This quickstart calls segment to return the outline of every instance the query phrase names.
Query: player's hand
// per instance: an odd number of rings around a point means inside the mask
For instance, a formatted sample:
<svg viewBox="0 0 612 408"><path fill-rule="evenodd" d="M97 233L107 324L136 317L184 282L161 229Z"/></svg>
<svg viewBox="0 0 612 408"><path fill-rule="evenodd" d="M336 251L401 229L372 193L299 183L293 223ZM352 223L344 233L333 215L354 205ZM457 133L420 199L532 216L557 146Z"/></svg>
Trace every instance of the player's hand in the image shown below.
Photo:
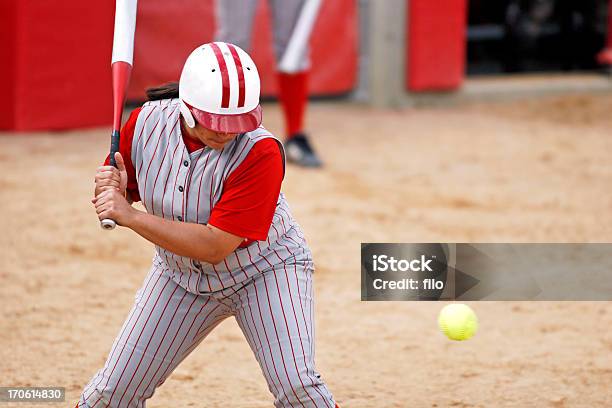
<svg viewBox="0 0 612 408"><path fill-rule="evenodd" d="M107 219L111 219L121 226L129 226L130 221L132 216L135 215L136 211L128 202L124 196L116 189L112 188L101 192L98 196L91 200L96 209L99 220Z"/></svg>
<svg viewBox="0 0 612 408"><path fill-rule="evenodd" d="M97 196L102 192L111 189L116 189L124 195L126 191L128 178L125 164L121 154L118 151L115 155L115 160L118 168L111 166L104 166L98 167L95 177L95 190Z"/></svg>

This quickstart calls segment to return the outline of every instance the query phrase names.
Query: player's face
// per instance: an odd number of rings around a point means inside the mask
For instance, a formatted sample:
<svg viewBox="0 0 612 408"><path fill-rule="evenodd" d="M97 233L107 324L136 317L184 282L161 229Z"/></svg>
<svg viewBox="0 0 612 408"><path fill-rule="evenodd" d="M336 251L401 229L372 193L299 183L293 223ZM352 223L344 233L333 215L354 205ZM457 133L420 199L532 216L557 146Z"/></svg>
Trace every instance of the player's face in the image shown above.
<svg viewBox="0 0 612 408"><path fill-rule="evenodd" d="M195 137L208 146L216 150L221 149L228 143L234 139L237 135L237 133L226 133L216 132L209 129L205 128L199 124L197 124L192 130Z"/></svg>

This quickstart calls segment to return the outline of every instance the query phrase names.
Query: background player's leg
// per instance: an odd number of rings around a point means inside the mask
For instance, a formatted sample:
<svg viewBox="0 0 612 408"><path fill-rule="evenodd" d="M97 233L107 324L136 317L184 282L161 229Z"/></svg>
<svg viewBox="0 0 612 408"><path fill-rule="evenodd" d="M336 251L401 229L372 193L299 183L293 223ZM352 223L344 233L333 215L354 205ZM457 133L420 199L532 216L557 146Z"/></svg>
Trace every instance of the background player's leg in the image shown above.
<svg viewBox="0 0 612 408"><path fill-rule="evenodd" d="M215 41L221 41L231 43L236 45L248 52L251 44L252 29L253 19L257 4L257 0L216 0L216 20L217 26L215 36Z"/></svg>
<svg viewBox="0 0 612 408"><path fill-rule="evenodd" d="M105 365L86 386L79 402L79 407L145 407L145 402L195 346L223 319L229 315L229 309L211 297L197 295L186 291L173 280L166 270L154 264L142 287L137 293L134 305L114 343Z"/></svg>
<svg viewBox="0 0 612 408"><path fill-rule="evenodd" d="M278 72L279 98L284 114L287 140L286 145L287 157L291 162L308 167L319 167L321 162L309 142L304 132L303 124L308 97L308 86L309 50L307 46L300 50L301 57L296 72ZM304 0L271 0L274 47L277 64L282 58L293 35L297 35L294 29L303 9Z"/></svg>
<svg viewBox="0 0 612 408"><path fill-rule="evenodd" d="M283 110L285 122L285 135L288 140L297 136L304 131L303 123L308 95L308 71L290 74L278 72L279 95L278 96Z"/></svg>
<svg viewBox="0 0 612 408"><path fill-rule="evenodd" d="M237 312L236 318L251 347L267 381L269 389L275 397L275 407L326 407L333 408L335 404L331 394L315 369L314 358L314 329L312 309L313 305L312 292L311 271L305 261L292 264L277 266L271 271L258 276L250 283L235 293L232 297Z"/></svg>

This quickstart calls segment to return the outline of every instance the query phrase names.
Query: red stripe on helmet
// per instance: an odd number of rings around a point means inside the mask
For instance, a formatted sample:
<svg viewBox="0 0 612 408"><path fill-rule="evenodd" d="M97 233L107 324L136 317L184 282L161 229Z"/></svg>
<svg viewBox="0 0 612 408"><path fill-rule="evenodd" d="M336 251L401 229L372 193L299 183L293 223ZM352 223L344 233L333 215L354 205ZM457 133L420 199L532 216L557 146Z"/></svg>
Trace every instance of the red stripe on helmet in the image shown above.
<svg viewBox="0 0 612 408"><path fill-rule="evenodd" d="M221 50L217 44L211 43L210 45L217 59L221 73L222 81L222 97L221 108L228 108L229 106L230 92L229 77L226 63Z"/></svg>
<svg viewBox="0 0 612 408"><path fill-rule="evenodd" d="M233 57L237 72L238 76L239 90L238 103L237 107L244 107L245 101L245 78L242 63L239 56L235 46L231 44L227 44Z"/></svg>

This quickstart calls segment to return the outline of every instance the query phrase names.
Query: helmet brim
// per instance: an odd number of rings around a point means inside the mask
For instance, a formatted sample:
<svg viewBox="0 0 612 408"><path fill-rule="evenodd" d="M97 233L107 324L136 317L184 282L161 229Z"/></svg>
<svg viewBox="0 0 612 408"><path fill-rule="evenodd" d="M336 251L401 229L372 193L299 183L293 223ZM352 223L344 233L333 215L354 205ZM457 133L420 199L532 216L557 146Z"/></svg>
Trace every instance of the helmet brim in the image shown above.
<svg viewBox="0 0 612 408"><path fill-rule="evenodd" d="M256 108L248 112L240 114L215 114L203 111L186 104L197 122L202 126L213 131L223 133L241 133L253 131L261 125L262 119L262 106L258 104Z"/></svg>

